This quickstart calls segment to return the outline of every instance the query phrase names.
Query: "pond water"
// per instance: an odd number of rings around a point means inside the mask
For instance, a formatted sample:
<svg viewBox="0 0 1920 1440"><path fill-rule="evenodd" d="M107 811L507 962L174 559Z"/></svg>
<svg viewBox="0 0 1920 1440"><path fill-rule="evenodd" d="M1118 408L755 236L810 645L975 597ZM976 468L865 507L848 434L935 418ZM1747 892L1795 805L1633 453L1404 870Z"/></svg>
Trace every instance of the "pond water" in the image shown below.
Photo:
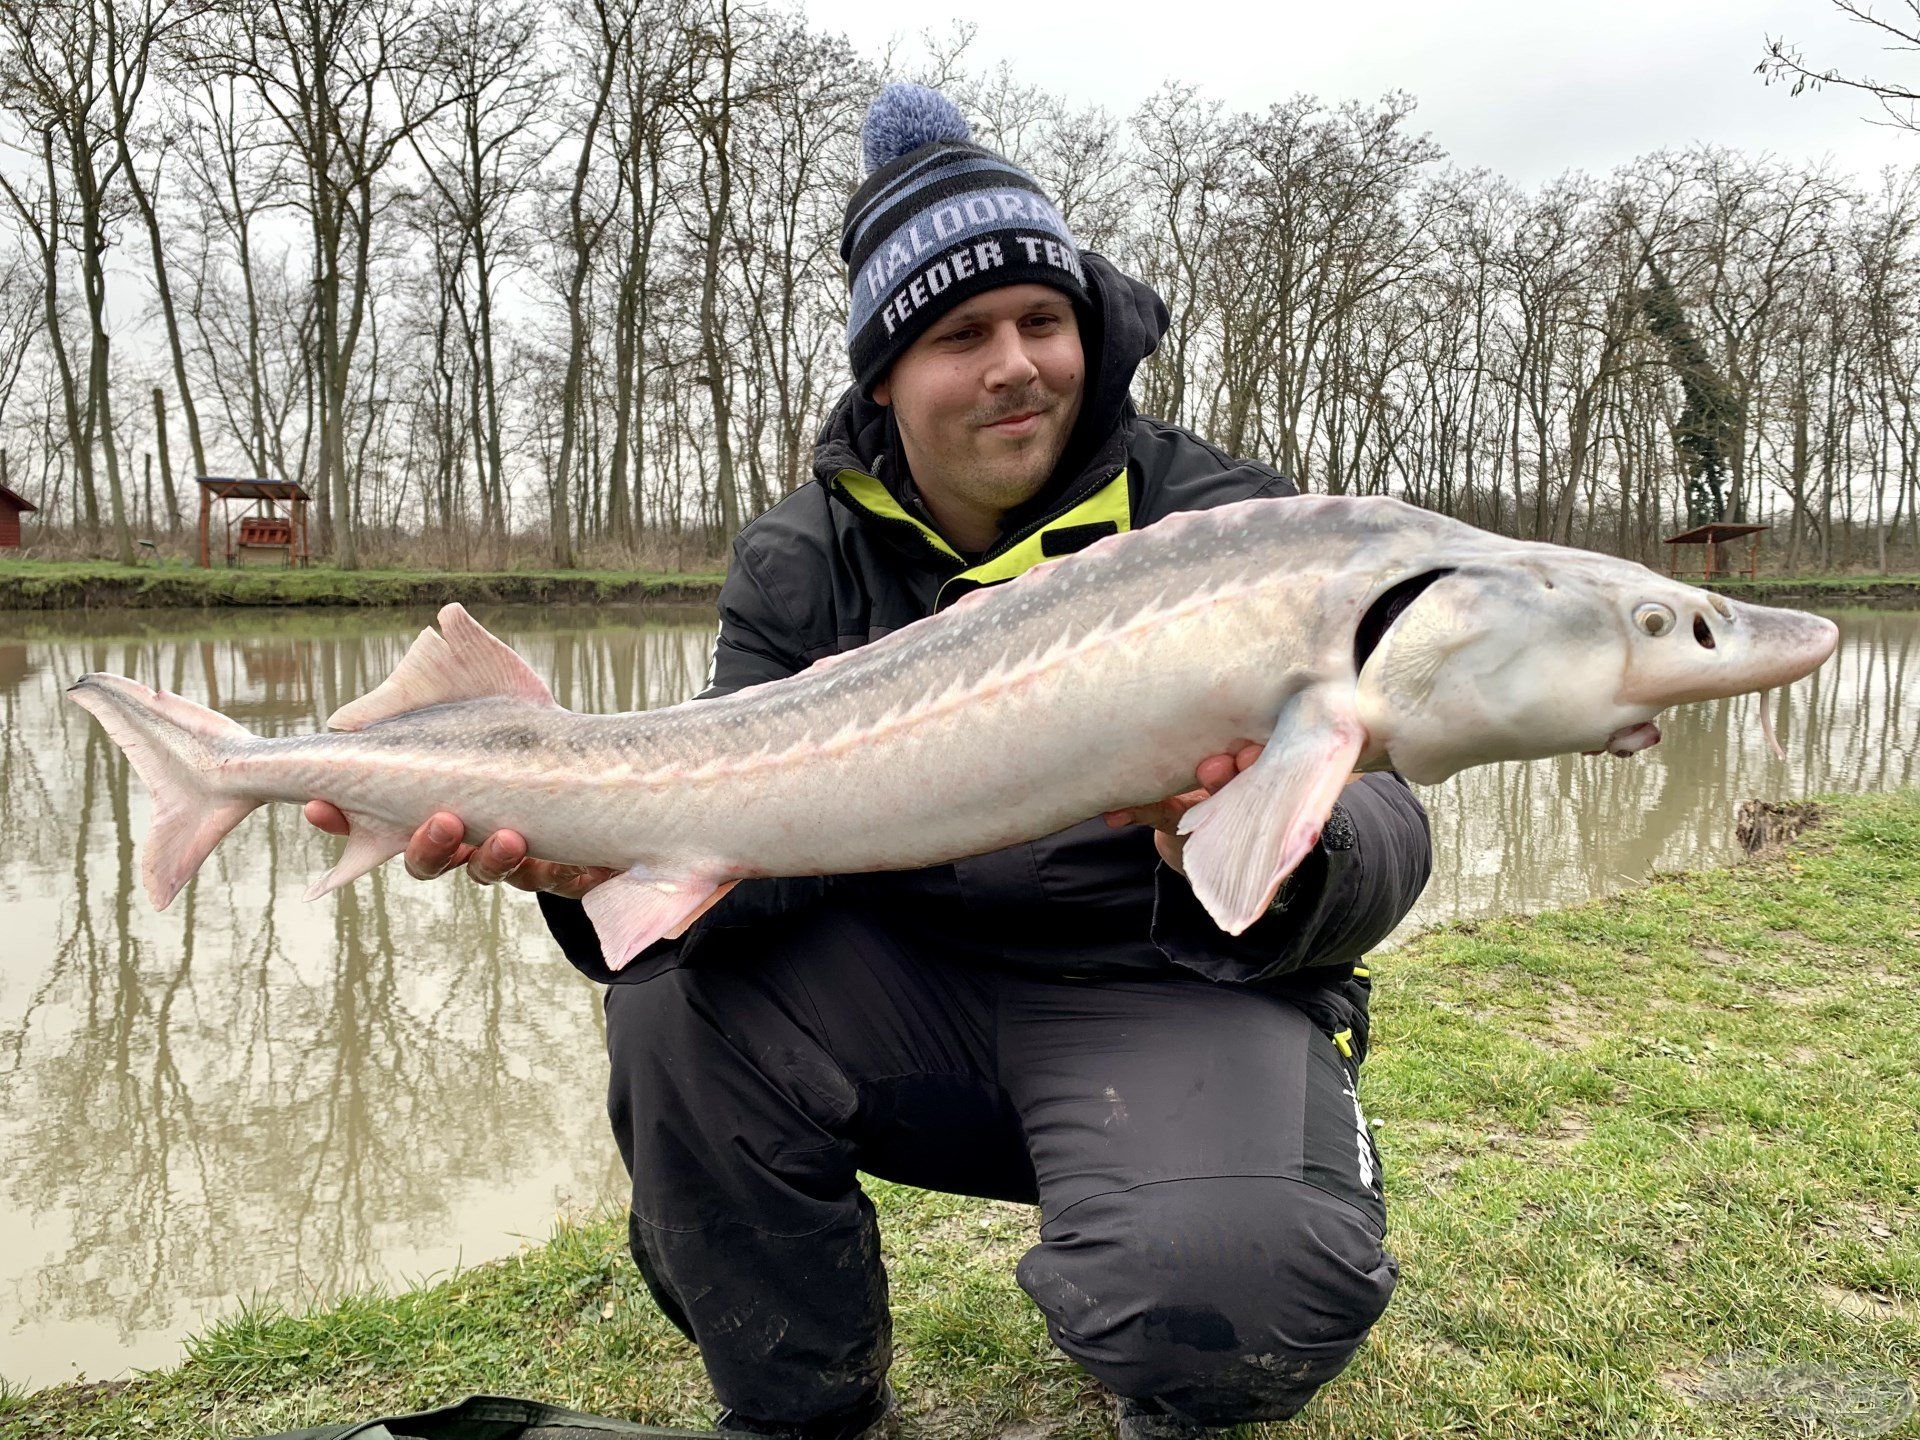
<svg viewBox="0 0 1920 1440"><path fill-rule="evenodd" d="M428 614L306 611L277 614L0 616L0 1235L0 1375L19 1386L111 1376L177 1359L182 1336L251 1298L297 1305L353 1286L406 1284L544 1236L557 1211L619 1197L624 1183L605 1126L599 996L550 946L531 899L510 889L412 883L394 866L312 906L298 896L337 848L281 806L253 815L165 915L152 912L138 886L137 845L146 832L146 797L93 721L60 698L68 680L92 669L128 674L213 705L263 734L302 733L386 676ZM1422 792L1435 825L1436 877L1405 930L1447 918L1560 904L1734 854L1733 815L1742 799L1919 784L1920 613L1841 612L1842 649L1823 671L1772 702L1788 762L1765 752L1753 700L1678 711L1659 747L1629 762L1583 757L1481 769ZM706 610L495 608L484 616L575 709L609 711L673 704L703 683L712 628ZM1391 1013L1390 968L1380 980L1376 1009Z"/></svg>

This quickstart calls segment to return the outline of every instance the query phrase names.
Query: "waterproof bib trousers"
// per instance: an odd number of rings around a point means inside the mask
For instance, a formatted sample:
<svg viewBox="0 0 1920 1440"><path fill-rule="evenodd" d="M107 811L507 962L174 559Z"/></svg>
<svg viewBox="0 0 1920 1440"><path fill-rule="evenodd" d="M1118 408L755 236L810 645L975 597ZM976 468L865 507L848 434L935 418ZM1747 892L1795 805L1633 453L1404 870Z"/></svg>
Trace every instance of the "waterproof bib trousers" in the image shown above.
<svg viewBox="0 0 1920 1440"><path fill-rule="evenodd" d="M877 1386L891 1358L888 1296L874 1211L857 1172L922 1187L1039 1205L1039 1237L1016 1271L1058 1346L1117 1394L1154 1399L1203 1424L1287 1418L1347 1364L1388 1302L1399 1268L1387 1250L1379 1158L1357 1096L1359 1047L1329 1031L1322 1006L1202 979L1044 976L971 963L962 945L866 906L831 900L778 923L710 936L696 962L606 990L612 1128L632 1178L631 1235L635 1257L662 1310L698 1344L720 1402L745 1416L798 1423L845 1409Z"/></svg>

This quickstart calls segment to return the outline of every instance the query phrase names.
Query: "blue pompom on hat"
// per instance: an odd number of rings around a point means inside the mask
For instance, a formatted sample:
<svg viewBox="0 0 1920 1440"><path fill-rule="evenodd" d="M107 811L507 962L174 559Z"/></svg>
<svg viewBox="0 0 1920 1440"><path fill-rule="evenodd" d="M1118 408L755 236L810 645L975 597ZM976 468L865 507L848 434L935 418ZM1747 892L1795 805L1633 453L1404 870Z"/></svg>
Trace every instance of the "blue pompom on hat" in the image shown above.
<svg viewBox="0 0 1920 1440"><path fill-rule="evenodd" d="M904 82L887 85L869 106L861 128L861 145L868 175L928 144L943 142L965 143L971 139L971 127L954 103L936 89L913 83Z"/></svg>
<svg viewBox="0 0 1920 1440"><path fill-rule="evenodd" d="M868 176L847 205L840 253L849 265L850 293L848 347L857 384L868 394L897 358L946 311L976 293L1006 285L1038 283L1062 290L1084 310L1092 305L1078 247L1057 208L1027 171L972 141L968 121L949 98L928 86L897 82L884 88L871 104L861 126L861 145Z"/></svg>

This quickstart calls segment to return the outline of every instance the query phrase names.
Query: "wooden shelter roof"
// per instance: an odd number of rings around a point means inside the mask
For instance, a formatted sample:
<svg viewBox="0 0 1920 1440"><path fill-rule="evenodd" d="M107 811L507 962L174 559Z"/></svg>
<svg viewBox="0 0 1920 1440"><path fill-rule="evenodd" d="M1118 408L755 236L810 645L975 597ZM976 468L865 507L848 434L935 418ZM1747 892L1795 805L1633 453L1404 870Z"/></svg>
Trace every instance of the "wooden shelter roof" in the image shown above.
<svg viewBox="0 0 1920 1440"><path fill-rule="evenodd" d="M1695 544L1718 543L1768 530L1772 526L1763 524L1712 522L1666 537L1664 544Z"/></svg>
<svg viewBox="0 0 1920 1440"><path fill-rule="evenodd" d="M5 502L11 505L20 512L25 513L37 511L37 507L9 487L0 484L0 502Z"/></svg>
<svg viewBox="0 0 1920 1440"><path fill-rule="evenodd" d="M279 479L240 477L202 476L197 478L197 483L219 499L271 500L310 500L311 496L298 482Z"/></svg>

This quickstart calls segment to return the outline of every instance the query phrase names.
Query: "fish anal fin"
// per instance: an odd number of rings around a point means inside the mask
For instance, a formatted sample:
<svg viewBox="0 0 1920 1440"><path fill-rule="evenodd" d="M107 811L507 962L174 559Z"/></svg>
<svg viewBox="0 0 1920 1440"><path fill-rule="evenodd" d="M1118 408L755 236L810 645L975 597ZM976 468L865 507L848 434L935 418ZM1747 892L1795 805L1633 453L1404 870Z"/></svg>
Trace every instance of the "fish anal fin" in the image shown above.
<svg viewBox="0 0 1920 1440"><path fill-rule="evenodd" d="M1365 744L1366 733L1349 705L1311 689L1288 701L1260 757L1218 792L1182 815L1179 832L1187 836L1183 863L1191 887L1205 909L1226 933L1240 935L1266 912L1285 877L1310 853Z"/></svg>
<svg viewBox="0 0 1920 1440"><path fill-rule="evenodd" d="M512 649L480 625L457 602L444 607L438 614L440 630L424 629L393 672L378 688L337 710L328 720L330 730L350 731L434 705L493 698L508 699L548 707L557 705L547 685Z"/></svg>
<svg viewBox="0 0 1920 1440"><path fill-rule="evenodd" d="M363 876L404 851L411 837L411 832L388 823L348 811L346 816L350 828L345 848L333 868L309 887L303 898L309 901L318 899Z"/></svg>
<svg viewBox="0 0 1920 1440"><path fill-rule="evenodd" d="M663 938L677 937L737 882L718 882L705 876L664 874L641 865L594 886L583 898L583 906L596 931L604 960L609 969L617 972L646 947Z"/></svg>

